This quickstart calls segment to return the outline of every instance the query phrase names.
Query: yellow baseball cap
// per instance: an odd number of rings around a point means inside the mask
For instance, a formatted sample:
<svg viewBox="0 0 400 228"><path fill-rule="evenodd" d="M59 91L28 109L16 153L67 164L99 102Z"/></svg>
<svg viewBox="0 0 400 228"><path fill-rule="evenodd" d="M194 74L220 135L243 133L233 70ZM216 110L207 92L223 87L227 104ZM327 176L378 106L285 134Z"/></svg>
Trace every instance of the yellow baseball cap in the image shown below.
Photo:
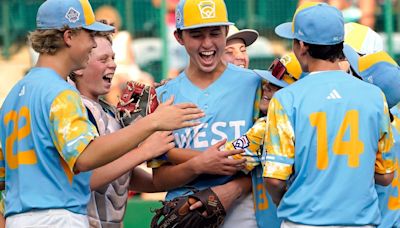
<svg viewBox="0 0 400 228"><path fill-rule="evenodd" d="M282 79L288 83L289 84L293 83L294 81L299 80L302 73L302 70L300 64L297 59L293 52L289 52L291 53L285 55L280 58L280 62L285 66L286 70L285 74Z"/></svg>
<svg viewBox="0 0 400 228"><path fill-rule="evenodd" d="M225 3L223 0L181 0L177 6L175 12L176 24L176 28L181 30L199 28L203 27L218 26L227 26L235 24L228 21L228 15Z"/></svg>
<svg viewBox="0 0 400 228"><path fill-rule="evenodd" d="M367 26L352 22L345 24L345 35L344 42L350 46L358 53L362 55L370 54L384 50L383 49L383 41L379 34Z"/></svg>

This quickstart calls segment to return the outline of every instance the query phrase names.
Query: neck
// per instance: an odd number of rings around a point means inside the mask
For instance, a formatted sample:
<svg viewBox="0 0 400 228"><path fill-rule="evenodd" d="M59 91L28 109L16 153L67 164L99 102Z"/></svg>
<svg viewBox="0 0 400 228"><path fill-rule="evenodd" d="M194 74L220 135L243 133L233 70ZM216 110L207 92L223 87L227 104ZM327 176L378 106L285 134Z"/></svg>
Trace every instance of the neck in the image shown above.
<svg viewBox="0 0 400 228"><path fill-rule="evenodd" d="M202 89L206 88L219 78L225 70L227 66L224 62L220 61L215 69L210 72L205 72L200 69L195 65L191 63L190 63L188 67L185 71L187 76L192 83Z"/></svg>
<svg viewBox="0 0 400 228"><path fill-rule="evenodd" d="M311 58L313 59L309 59L308 64L308 72L324 71L341 70L338 59L334 62L332 62L328 60L315 59Z"/></svg>
<svg viewBox="0 0 400 228"><path fill-rule="evenodd" d="M66 80L68 76L73 69L72 68L72 64L66 56L64 54L63 56L60 51L53 55L45 54L40 54L36 67L52 68L50 69L52 69L64 79Z"/></svg>

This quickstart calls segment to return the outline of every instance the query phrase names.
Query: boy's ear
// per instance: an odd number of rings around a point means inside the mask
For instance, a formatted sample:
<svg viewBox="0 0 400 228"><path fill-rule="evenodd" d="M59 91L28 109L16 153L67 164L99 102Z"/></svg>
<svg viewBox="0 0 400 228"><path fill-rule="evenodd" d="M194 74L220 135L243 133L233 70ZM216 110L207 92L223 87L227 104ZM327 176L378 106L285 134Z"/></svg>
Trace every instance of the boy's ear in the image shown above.
<svg viewBox="0 0 400 228"><path fill-rule="evenodd" d="M65 42L67 47L70 47L72 42L72 39L74 35L72 31L73 30L66 29L68 30L64 31L63 35L64 41Z"/></svg>
<svg viewBox="0 0 400 228"><path fill-rule="evenodd" d="M300 54L303 56L307 54L308 52L309 47L305 45L303 41L299 41L300 47Z"/></svg>
<svg viewBox="0 0 400 228"><path fill-rule="evenodd" d="M184 45L182 37L183 33L182 31L182 33L178 33L177 29L176 31L175 29L174 34L175 38L179 44Z"/></svg>
<svg viewBox="0 0 400 228"><path fill-rule="evenodd" d="M79 69L81 70L77 70L73 71L77 76L82 76L83 74L83 69Z"/></svg>

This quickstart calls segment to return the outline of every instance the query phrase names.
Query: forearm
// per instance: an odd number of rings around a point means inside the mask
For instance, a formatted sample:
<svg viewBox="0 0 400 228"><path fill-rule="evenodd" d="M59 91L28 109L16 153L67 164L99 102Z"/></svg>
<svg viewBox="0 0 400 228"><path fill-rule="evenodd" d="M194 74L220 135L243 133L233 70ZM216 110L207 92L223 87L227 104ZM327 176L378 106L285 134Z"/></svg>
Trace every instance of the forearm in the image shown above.
<svg viewBox="0 0 400 228"><path fill-rule="evenodd" d="M98 188L110 183L124 174L128 172L145 161L145 157L147 157L143 155L144 152L137 148L131 151L119 158L110 163L107 164L94 170L90 182L90 186L92 190L96 190Z"/></svg>
<svg viewBox="0 0 400 228"><path fill-rule="evenodd" d="M273 201L278 206L283 196L286 191L287 186L286 185L286 181L281 180L272 178L264 178L265 185L268 192L270 194Z"/></svg>
<svg viewBox="0 0 400 228"><path fill-rule="evenodd" d="M157 192L164 191L164 189L160 189L155 186L153 180L152 174L147 172L141 168L137 167L132 170L132 174L129 186L129 189L134 191L137 192Z"/></svg>
<svg viewBox="0 0 400 228"><path fill-rule="evenodd" d="M4 181L0 181L0 191L4 190L5 188L5 182Z"/></svg>
<svg viewBox="0 0 400 228"><path fill-rule="evenodd" d="M167 152L168 161L174 164L180 164L185 162L201 154L201 152L199 151L194 150L190 149L175 148L170 150Z"/></svg>
<svg viewBox="0 0 400 228"><path fill-rule="evenodd" d="M226 210L228 210L237 199L244 195L245 195L251 191L251 178L248 176L241 176L223 185L220 185L212 188L213 190L217 195L225 209Z"/></svg>
<svg viewBox="0 0 400 228"><path fill-rule="evenodd" d="M154 185L159 189L163 189L168 190L176 188L184 185L190 182L196 178L199 174L195 169L191 159L190 161L177 165L165 165L158 168L153 169L153 177Z"/></svg>
<svg viewBox="0 0 400 228"><path fill-rule="evenodd" d="M114 133L98 137L89 144L78 158L75 164L74 171L88 171L97 168L115 160L134 148L145 139L150 135L157 130L157 126L154 125L152 119L148 116L137 121L133 124Z"/></svg>

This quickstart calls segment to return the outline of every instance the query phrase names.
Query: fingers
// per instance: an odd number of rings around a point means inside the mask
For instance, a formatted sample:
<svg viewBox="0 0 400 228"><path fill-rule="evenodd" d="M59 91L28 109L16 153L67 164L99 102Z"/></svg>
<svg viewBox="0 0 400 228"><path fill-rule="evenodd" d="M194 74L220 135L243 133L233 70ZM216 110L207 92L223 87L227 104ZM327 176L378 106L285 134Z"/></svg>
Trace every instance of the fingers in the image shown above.
<svg viewBox="0 0 400 228"><path fill-rule="evenodd" d="M201 208L203 205L201 201L198 201L196 202L190 206L190 210L195 210Z"/></svg>
<svg viewBox="0 0 400 228"><path fill-rule="evenodd" d="M216 148L218 151L220 147L224 145L225 145L225 144L227 140L226 138L224 139L223 139L212 146L215 148Z"/></svg>
<svg viewBox="0 0 400 228"><path fill-rule="evenodd" d="M242 149L234 149L236 150L223 151L225 157L233 156L234 155L244 153L244 150Z"/></svg>
<svg viewBox="0 0 400 228"><path fill-rule="evenodd" d="M175 106L181 109L197 108L197 106L195 104L191 103L178 103L180 104L176 104Z"/></svg>

